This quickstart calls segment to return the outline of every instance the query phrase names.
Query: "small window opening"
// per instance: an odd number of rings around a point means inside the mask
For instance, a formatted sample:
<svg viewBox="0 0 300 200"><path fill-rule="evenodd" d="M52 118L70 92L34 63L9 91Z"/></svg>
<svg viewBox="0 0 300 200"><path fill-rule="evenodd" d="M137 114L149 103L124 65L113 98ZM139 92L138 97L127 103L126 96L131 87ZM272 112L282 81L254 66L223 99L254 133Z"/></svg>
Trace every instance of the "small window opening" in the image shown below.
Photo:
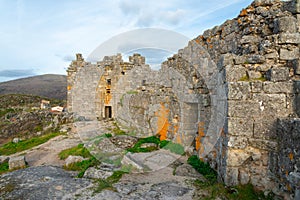
<svg viewBox="0 0 300 200"><path fill-rule="evenodd" d="M106 89L106 93L109 94L110 94L111 90L110 92L110 89Z"/></svg>
<svg viewBox="0 0 300 200"><path fill-rule="evenodd" d="M125 75L125 72L123 71L120 73L123 75Z"/></svg>
<svg viewBox="0 0 300 200"><path fill-rule="evenodd" d="M107 79L107 85L111 85L111 79Z"/></svg>

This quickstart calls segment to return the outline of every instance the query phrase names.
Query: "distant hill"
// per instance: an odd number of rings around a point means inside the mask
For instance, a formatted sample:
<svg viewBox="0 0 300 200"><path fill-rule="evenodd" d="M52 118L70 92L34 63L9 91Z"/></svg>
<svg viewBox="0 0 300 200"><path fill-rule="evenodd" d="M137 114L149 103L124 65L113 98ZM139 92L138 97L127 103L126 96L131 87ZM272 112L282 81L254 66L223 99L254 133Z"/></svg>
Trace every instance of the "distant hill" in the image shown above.
<svg viewBox="0 0 300 200"><path fill-rule="evenodd" d="M43 97L52 98L63 100L67 99L67 79L65 75L58 75L49 74L45 75L42 75L25 78L9 81L0 83L0 95L7 94L24 94L35 95Z"/></svg>

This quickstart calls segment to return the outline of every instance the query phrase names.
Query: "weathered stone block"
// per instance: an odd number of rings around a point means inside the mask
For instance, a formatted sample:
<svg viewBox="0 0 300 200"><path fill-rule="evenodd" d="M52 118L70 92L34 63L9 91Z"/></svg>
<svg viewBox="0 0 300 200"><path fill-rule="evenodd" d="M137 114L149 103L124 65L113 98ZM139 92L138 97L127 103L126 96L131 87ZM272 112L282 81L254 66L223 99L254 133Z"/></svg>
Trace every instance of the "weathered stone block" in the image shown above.
<svg viewBox="0 0 300 200"><path fill-rule="evenodd" d="M240 39L241 44L256 43L260 42L259 41L259 37L254 36L250 35L244 35L243 37L242 35L241 41Z"/></svg>
<svg viewBox="0 0 300 200"><path fill-rule="evenodd" d="M289 69L285 67L274 67L272 68L271 68L268 72L266 76L268 79L269 80L274 82L279 81L284 81L288 80L289 76Z"/></svg>
<svg viewBox="0 0 300 200"><path fill-rule="evenodd" d="M295 47L290 50L286 49L280 49L280 59L283 60L291 60L298 59L299 57L299 48Z"/></svg>
<svg viewBox="0 0 300 200"><path fill-rule="evenodd" d="M264 92L271 94L280 93L293 93L293 82L289 81L290 82L275 82L265 81L267 82L263 82L263 88Z"/></svg>
<svg viewBox="0 0 300 200"><path fill-rule="evenodd" d="M225 175L225 181L224 179L225 184L231 186L236 185L240 182L238 182L238 178L239 172L237 167L228 167Z"/></svg>
<svg viewBox="0 0 300 200"><path fill-rule="evenodd" d="M246 76L247 76L246 71L246 70L243 66L239 65L233 65L235 66L229 65L228 64L225 68L226 72L225 71L226 75L226 81L229 82L233 82L238 81L242 78Z"/></svg>
<svg viewBox="0 0 300 200"><path fill-rule="evenodd" d="M247 99L250 97L250 91L251 91L249 82L241 81L237 82L230 82L227 84L228 88L228 99L230 100Z"/></svg>
<svg viewBox="0 0 300 200"><path fill-rule="evenodd" d="M293 33L297 32L297 28L296 24L297 24L296 18L295 18L292 16L284 16L286 17L282 17L277 20L275 20L275 33L278 32L284 32Z"/></svg>
<svg viewBox="0 0 300 200"><path fill-rule="evenodd" d="M235 149L235 148L238 149L244 149L246 148L248 144L247 137L235 136L228 136L228 147Z"/></svg>
<svg viewBox="0 0 300 200"><path fill-rule="evenodd" d="M263 82L259 81L254 81L256 82L250 82L251 88L251 92L256 93L258 93L262 91L263 86Z"/></svg>
<svg viewBox="0 0 300 200"><path fill-rule="evenodd" d="M244 169L240 168L242 169L239 169L239 178L240 184L245 185L243 184L248 184L250 180L250 176L248 172Z"/></svg>
<svg viewBox="0 0 300 200"><path fill-rule="evenodd" d="M286 95L284 94L264 94L254 93L252 98L259 104L259 110L257 113L257 117L261 119L265 118L272 119L276 117L277 116L286 117L290 114L286 111L288 111L286 107Z"/></svg>
<svg viewBox="0 0 300 200"><path fill-rule="evenodd" d="M262 77L262 74L258 71L248 70L250 71L247 71L248 76L250 80L258 79Z"/></svg>
<svg viewBox="0 0 300 200"><path fill-rule="evenodd" d="M261 139L257 139L249 138L249 145L251 145L253 147L264 150L269 150L273 151L277 150L278 146L278 143L273 141L265 140Z"/></svg>
<svg viewBox="0 0 300 200"><path fill-rule="evenodd" d="M11 157L9 160L9 168L10 170L15 169L25 168L26 166L25 157L23 156L20 156L16 157Z"/></svg>
<svg viewBox="0 0 300 200"><path fill-rule="evenodd" d="M300 42L300 33L281 33L279 36L279 44L299 44Z"/></svg>
<svg viewBox="0 0 300 200"><path fill-rule="evenodd" d="M247 62L251 64L261 64L265 62L265 57L261 55L252 55L248 57Z"/></svg>
<svg viewBox="0 0 300 200"><path fill-rule="evenodd" d="M268 59L275 59L279 58L279 55L277 51L275 51L270 53L269 53L265 55L265 58Z"/></svg>
<svg viewBox="0 0 300 200"><path fill-rule="evenodd" d="M229 135L242 136L252 137L253 135L253 120L252 120L248 118L229 118L228 121L228 133Z"/></svg>
<svg viewBox="0 0 300 200"><path fill-rule="evenodd" d="M276 137L276 120L258 120L254 122L254 138L263 139L275 139Z"/></svg>
<svg viewBox="0 0 300 200"><path fill-rule="evenodd" d="M232 54L225 54L221 55L221 56L218 63L218 68L221 69L226 66L228 65L232 65L234 64L233 62L233 58L234 58Z"/></svg>
<svg viewBox="0 0 300 200"><path fill-rule="evenodd" d="M227 160L227 166L230 167L238 167L243 165L245 161L251 157L251 155L247 152L243 150L237 149L229 149L227 153L228 153Z"/></svg>
<svg viewBox="0 0 300 200"><path fill-rule="evenodd" d="M247 57L245 56L235 56L234 61L234 62L236 65L245 64L247 60Z"/></svg>
<svg viewBox="0 0 300 200"><path fill-rule="evenodd" d="M231 117L243 118L246 117L250 118L252 117L256 117L260 116L260 106L259 102L255 101L248 101L250 100L242 101L237 101L229 100L228 103L228 116Z"/></svg>

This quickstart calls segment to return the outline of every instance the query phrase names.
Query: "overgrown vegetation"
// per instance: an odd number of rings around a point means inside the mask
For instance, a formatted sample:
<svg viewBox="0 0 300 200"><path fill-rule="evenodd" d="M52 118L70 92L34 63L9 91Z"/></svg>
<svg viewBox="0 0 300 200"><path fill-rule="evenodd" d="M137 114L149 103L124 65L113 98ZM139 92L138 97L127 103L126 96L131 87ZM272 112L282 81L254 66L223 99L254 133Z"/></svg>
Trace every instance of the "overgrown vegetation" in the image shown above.
<svg viewBox="0 0 300 200"><path fill-rule="evenodd" d="M122 178L123 174L128 173L124 171L119 170L121 171L114 171L114 172L111 176L106 179L102 179L98 180L98 185L95 191L95 193L99 193L100 192L104 189L109 189L114 190L113 186L112 185L117 182Z"/></svg>
<svg viewBox="0 0 300 200"><path fill-rule="evenodd" d="M0 163L0 174L2 174L9 171L9 165L7 161L5 163L4 161L1 165Z"/></svg>
<svg viewBox="0 0 300 200"><path fill-rule="evenodd" d="M71 155L76 156L81 156L85 158L89 158L92 157L92 156L88 150L84 147L84 144L78 144L77 146L67 149L64 150L59 153L59 158L62 160L66 159L67 157Z"/></svg>
<svg viewBox="0 0 300 200"><path fill-rule="evenodd" d="M86 170L90 167L95 166L99 164L99 162L95 157L91 155L89 151L85 148L83 144L79 144L75 147L74 147L61 151L59 154L60 159L64 160L65 159L69 156L71 155L74 156L81 156L87 159L80 162L73 163L67 166L64 166L64 169L72 171L79 171L78 175L76 175L80 178L83 177L84 174Z"/></svg>
<svg viewBox="0 0 300 200"><path fill-rule="evenodd" d="M82 162L71 163L70 165L66 166L64 166L64 169L72 171L79 171L78 175L77 176L78 178L82 178L85 172L89 167L95 166L100 163L99 162L95 157L91 157L86 160L80 161Z"/></svg>
<svg viewBox="0 0 300 200"><path fill-rule="evenodd" d="M217 172L212 169L209 164L202 161L195 155L189 157L187 162L195 169L200 173L209 181L203 182L199 180L194 181L194 185L200 190L206 190L207 192L205 196L198 197L205 200L215 199L221 197L230 200L240 200L238 199L247 200L272 200L273 196L271 192L268 196L265 196L263 192L257 191L254 188L251 184L235 186L236 187L228 187L221 183L217 183Z"/></svg>
<svg viewBox="0 0 300 200"><path fill-rule="evenodd" d="M222 183L216 183L204 182L197 180L194 183L195 187L199 190L206 190L207 192L205 196L198 197L201 199L205 200L218 199L218 198L230 200L272 200L274 196L273 193L268 194L268 196L265 196L263 192L259 191L256 191L253 186L251 184L235 186L236 187L230 187L226 186Z"/></svg>
<svg viewBox="0 0 300 200"><path fill-rule="evenodd" d="M51 139L59 135L61 135L61 133L57 132L53 132L55 133L52 133L37 137L33 137L33 138L21 141L17 143L9 142L0 147L0 155L9 155L26 150L34 147L44 143Z"/></svg>
<svg viewBox="0 0 300 200"><path fill-rule="evenodd" d="M157 150L160 148L166 149L171 151L172 152L177 154L182 155L185 153L182 145L174 143L170 141L165 140L161 141L160 140L157 136L149 136L151 137L141 138L140 138L136 144L132 147L126 150L129 152L135 153L144 152L149 152ZM157 145L155 146L148 147L146 148L142 148L141 145L146 143L153 143Z"/></svg>
<svg viewBox="0 0 300 200"><path fill-rule="evenodd" d="M190 157L189 157L187 162L195 169L200 173L211 183L215 183L217 180L217 172L211 168L209 164L202 161L195 155L194 155Z"/></svg>

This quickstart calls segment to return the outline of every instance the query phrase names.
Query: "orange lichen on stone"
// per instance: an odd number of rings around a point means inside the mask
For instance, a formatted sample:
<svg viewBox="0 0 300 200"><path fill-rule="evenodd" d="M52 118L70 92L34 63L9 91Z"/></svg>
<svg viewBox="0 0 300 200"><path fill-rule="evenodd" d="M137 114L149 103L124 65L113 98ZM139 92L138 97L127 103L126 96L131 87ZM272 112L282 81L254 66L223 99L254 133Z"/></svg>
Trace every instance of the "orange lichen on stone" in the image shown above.
<svg viewBox="0 0 300 200"><path fill-rule="evenodd" d="M164 104L161 103L161 107L157 113L156 114L157 118L158 116L157 124L157 128L158 132L157 133L159 136L161 141L167 139L167 135L168 131L170 125L168 119L169 109L166 108Z"/></svg>
<svg viewBox="0 0 300 200"><path fill-rule="evenodd" d="M241 19L239 19L237 20L238 24L242 24L242 23Z"/></svg>
<svg viewBox="0 0 300 200"><path fill-rule="evenodd" d="M240 12L240 15L238 16L242 16L242 17L247 15L247 11L248 10L244 9Z"/></svg>
<svg viewBox="0 0 300 200"><path fill-rule="evenodd" d="M289 155L288 155L290 160L293 160L294 156L292 152L290 152Z"/></svg>
<svg viewBox="0 0 300 200"><path fill-rule="evenodd" d="M179 134L177 134L176 139L176 143L178 144L182 144L182 142L181 138Z"/></svg>
<svg viewBox="0 0 300 200"><path fill-rule="evenodd" d="M67 86L67 90L71 90L72 87L69 85Z"/></svg>
<svg viewBox="0 0 300 200"><path fill-rule="evenodd" d="M211 42L211 39L209 38L208 37L206 41L209 43Z"/></svg>
<svg viewBox="0 0 300 200"><path fill-rule="evenodd" d="M198 134L195 139L195 147L197 151L199 150L200 155L203 151L204 150L202 145L201 142L202 137L206 136L205 135L204 130L204 122L199 122L198 125Z"/></svg>
<svg viewBox="0 0 300 200"><path fill-rule="evenodd" d="M200 44L200 40L197 38L196 37L195 42L198 44Z"/></svg>

